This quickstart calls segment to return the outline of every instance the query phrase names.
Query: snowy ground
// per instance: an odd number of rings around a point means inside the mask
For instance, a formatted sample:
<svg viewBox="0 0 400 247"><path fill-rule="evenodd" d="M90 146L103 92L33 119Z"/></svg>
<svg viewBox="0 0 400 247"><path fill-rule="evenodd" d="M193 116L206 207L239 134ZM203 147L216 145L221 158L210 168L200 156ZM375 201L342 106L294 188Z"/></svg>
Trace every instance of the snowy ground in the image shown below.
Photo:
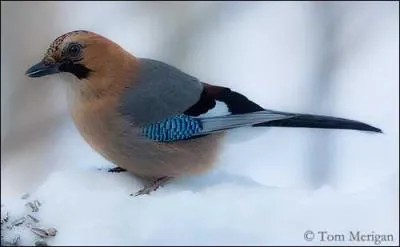
<svg viewBox="0 0 400 247"><path fill-rule="evenodd" d="M88 16L89 3L48 3L53 10L47 12L78 16L73 20L48 27L52 30L32 43L21 36L22 30L34 36L44 3L37 9L35 3L17 3L1 16L18 16L19 20L11 22L4 43L2 34L2 54L21 54L20 50L25 48L29 58L10 57L2 67L2 129L1 200L8 210L10 222L27 213L26 202L36 199L43 203L35 214L44 228L55 227L58 231L56 236L48 240L49 245L161 245L178 244L207 245L288 244L371 245L374 241L348 241L350 232L393 235L394 241L380 243L386 245L399 245L399 151L399 61L398 3L335 3L326 6L338 12L339 24L332 49L324 46L324 27L330 23L322 18L325 9L310 3L232 3L199 3L163 6L159 3L100 4ZM97 169L111 167L109 163L91 150L78 134L66 111L57 83L48 79L25 82L21 75L31 63L36 61L52 38L65 31L86 28L106 35L139 56L154 57L173 64L205 81L228 86L243 93L261 105L272 109L333 115L367 122L383 129L383 135L337 130L274 129L232 133L228 138L214 169L202 176L182 178L172 182L149 196L131 197L142 185L128 173L112 174ZM19 232L22 244L33 244L36 236L22 225L8 232L7 237ZM346 236L345 241L322 241L319 231ZM26 88L38 89L33 99L11 93ZM15 99L22 105L14 114L7 113ZM30 4L26 15L16 15L11 12ZM7 123L9 138L3 144L3 123ZM314 231L315 240L305 241L305 231ZM19 86L3 95L4 88L12 82ZM318 71L326 71L330 65L330 75L318 76ZM27 133L27 128L37 122L38 129ZM110 9L121 14L104 18ZM32 195L26 199L19 199L25 192ZM10 32L12 26L21 32ZM3 120L3 111L10 117ZM318 86L328 81L329 85Z"/></svg>
<svg viewBox="0 0 400 247"><path fill-rule="evenodd" d="M395 177L370 189L354 193L343 193L327 187L312 191L302 189L276 188L259 184L234 180L208 184L202 180L196 185L181 181L164 187L150 196L138 197L130 197L129 194L139 188L137 181L127 174L107 174L103 172L72 170L54 173L31 199L40 199L43 204L40 208L39 217L44 227L54 227L59 230L57 236L48 242L52 245L168 245L174 244L183 245L229 245L243 245L254 244L261 245L284 244L331 244L333 242L304 241L305 230L320 231L327 231L332 234L346 234L350 231L360 231L364 233L391 234L395 235L395 242L383 242L382 244L396 245L398 233L398 203L395 199ZM365 242L337 241L332 244L359 244L367 245L375 242ZM8 206L23 205L22 200L3 200ZM31 243L33 234L26 232L22 244Z"/></svg>

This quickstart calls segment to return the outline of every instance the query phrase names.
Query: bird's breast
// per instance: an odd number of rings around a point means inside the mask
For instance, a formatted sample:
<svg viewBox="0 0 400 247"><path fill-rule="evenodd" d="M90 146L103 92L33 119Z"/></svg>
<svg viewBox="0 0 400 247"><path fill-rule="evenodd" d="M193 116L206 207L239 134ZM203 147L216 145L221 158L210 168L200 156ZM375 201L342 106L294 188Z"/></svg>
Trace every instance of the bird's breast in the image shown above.
<svg viewBox="0 0 400 247"><path fill-rule="evenodd" d="M115 128L113 125L118 121L116 113L112 108L115 103L112 99L92 101L84 101L76 99L76 100L70 102L70 112L73 120L78 130L87 143L98 152L106 156L107 146L114 134L113 132Z"/></svg>

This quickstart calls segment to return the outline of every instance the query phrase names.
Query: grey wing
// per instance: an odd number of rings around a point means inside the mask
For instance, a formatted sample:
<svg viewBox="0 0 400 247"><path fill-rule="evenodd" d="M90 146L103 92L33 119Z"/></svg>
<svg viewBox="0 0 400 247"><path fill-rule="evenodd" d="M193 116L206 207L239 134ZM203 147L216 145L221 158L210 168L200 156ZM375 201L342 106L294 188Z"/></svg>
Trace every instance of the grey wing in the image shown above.
<svg viewBox="0 0 400 247"><path fill-rule="evenodd" d="M178 114L182 113L196 103L200 98L203 88L203 84L196 78L189 75L174 67L160 61L149 59L139 58L139 67L137 77L135 83L132 83L130 88L128 88L122 97L119 110L123 115L127 117L133 122L138 125L143 125L156 122Z"/></svg>

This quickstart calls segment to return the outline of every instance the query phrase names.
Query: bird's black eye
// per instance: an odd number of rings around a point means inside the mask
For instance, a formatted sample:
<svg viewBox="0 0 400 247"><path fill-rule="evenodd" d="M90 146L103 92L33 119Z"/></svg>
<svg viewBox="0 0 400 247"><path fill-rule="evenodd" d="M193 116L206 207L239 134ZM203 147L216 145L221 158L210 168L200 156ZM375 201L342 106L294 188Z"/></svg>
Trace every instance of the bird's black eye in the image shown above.
<svg viewBox="0 0 400 247"><path fill-rule="evenodd" d="M68 53L70 57L75 58L79 57L81 53L81 46L78 44L73 43L68 46Z"/></svg>

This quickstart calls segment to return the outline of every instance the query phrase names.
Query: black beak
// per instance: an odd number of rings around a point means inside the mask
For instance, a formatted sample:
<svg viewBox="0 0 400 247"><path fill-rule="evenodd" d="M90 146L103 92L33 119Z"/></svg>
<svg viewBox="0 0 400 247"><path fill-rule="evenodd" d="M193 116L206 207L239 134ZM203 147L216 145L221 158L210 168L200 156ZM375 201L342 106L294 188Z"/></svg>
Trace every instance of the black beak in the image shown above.
<svg viewBox="0 0 400 247"><path fill-rule="evenodd" d="M34 65L27 70L25 74L30 77L41 77L47 75L58 73L60 72L59 69L60 64L56 63L46 63L43 61L40 62Z"/></svg>

